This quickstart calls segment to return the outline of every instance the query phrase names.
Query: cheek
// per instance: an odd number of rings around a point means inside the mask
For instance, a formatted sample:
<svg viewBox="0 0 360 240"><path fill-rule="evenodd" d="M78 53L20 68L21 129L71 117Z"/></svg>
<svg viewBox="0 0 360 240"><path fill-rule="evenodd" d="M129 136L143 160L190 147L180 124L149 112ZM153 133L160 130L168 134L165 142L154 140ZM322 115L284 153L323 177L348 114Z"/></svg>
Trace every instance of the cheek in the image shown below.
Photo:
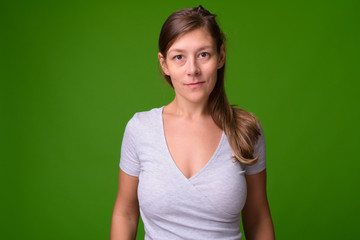
<svg viewBox="0 0 360 240"><path fill-rule="evenodd" d="M181 79L184 75L184 73L182 69L178 67L169 67L168 70L170 78L171 76L172 81L176 81Z"/></svg>
<svg viewBox="0 0 360 240"><path fill-rule="evenodd" d="M208 77L215 78L216 80L217 74L217 70L218 70L216 66L216 64L212 64L210 65L205 68L204 69L204 75L205 73Z"/></svg>
<svg viewBox="0 0 360 240"><path fill-rule="evenodd" d="M208 69L207 76L207 77L212 80L210 80L210 85L211 91L212 91L216 84L217 80L217 75L218 69L216 67L212 67Z"/></svg>

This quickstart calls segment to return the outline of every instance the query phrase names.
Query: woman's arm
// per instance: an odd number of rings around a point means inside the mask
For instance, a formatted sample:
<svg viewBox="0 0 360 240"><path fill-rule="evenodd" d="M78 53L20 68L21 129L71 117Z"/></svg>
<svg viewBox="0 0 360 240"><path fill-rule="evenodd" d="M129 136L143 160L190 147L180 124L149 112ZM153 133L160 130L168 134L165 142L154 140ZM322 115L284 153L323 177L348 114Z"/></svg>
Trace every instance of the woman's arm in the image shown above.
<svg viewBox="0 0 360 240"><path fill-rule="evenodd" d="M111 226L110 239L113 240L133 240L136 238L137 228L139 217L139 205L137 196L138 178L129 175L120 170L119 175L119 183L118 192L113 211Z"/></svg>
<svg viewBox="0 0 360 240"><path fill-rule="evenodd" d="M247 198L246 203L242 212L243 225L245 234L247 240L274 240L275 238L274 230L267 198L266 189L266 170L259 173L251 175L246 175L247 187Z"/></svg>

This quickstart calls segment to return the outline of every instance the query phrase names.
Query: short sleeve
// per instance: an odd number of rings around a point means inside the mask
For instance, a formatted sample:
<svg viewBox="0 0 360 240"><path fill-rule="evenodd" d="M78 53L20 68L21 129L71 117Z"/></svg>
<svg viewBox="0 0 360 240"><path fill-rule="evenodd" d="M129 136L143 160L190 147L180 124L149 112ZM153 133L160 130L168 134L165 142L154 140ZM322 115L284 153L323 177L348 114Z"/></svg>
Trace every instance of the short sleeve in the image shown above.
<svg viewBox="0 0 360 240"><path fill-rule="evenodd" d="M128 174L132 176L138 177L140 172L140 165L138 156L136 150L136 141L135 135L136 125L134 121L134 116L127 124L124 134L122 142L121 151L120 163L119 165L121 170Z"/></svg>
<svg viewBox="0 0 360 240"><path fill-rule="evenodd" d="M250 175L258 173L262 171L266 168L266 148L264 134L261 124L259 123L260 134L254 148L254 152L253 156L255 157L257 156L259 157L257 162L255 164L248 166L250 165L247 165L243 168L245 168L245 173L246 175Z"/></svg>

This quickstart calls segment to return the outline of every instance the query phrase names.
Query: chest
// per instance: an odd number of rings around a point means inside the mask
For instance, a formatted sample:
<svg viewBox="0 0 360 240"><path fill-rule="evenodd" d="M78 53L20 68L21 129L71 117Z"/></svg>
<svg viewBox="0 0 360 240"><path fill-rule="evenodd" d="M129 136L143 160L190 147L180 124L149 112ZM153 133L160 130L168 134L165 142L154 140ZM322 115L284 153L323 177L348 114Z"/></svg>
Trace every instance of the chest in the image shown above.
<svg viewBox="0 0 360 240"><path fill-rule="evenodd" d="M214 154L219 145L222 135L222 130L217 127L213 122L204 122L200 124L188 122L179 122L172 120L164 120L164 133L166 142L166 146L170 154L173 161L185 177L189 178L198 172L207 164Z"/></svg>
<svg viewBox="0 0 360 240"><path fill-rule="evenodd" d="M163 146L166 144L164 140L158 139L157 144L147 144L144 142L143 146L148 146L145 151L141 151L140 158L141 166L142 170L139 177L139 181L138 196L140 205L143 211L148 211L148 214L161 213L165 215L177 214L178 208L169 208L169 203L174 206L188 205L200 198L201 202L188 211L198 209L200 204L207 208L210 206L223 212L237 215L240 213L246 200L246 181L243 167L238 162L234 162L232 158L232 153L225 134L220 141L219 145L211 159L194 175L188 178L182 173ZM218 212L214 210L213 214L218 215ZM155 147L152 150L150 146Z"/></svg>

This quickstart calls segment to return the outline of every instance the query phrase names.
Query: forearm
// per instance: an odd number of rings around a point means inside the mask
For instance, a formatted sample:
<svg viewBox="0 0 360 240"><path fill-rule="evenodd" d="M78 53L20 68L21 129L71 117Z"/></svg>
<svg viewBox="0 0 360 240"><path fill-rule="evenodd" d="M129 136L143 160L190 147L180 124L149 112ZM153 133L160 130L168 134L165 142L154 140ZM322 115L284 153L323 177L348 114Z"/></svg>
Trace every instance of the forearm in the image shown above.
<svg viewBox="0 0 360 240"><path fill-rule="evenodd" d="M119 215L113 214L111 225L110 238L110 240L135 240L136 238L137 229L139 218L139 214L128 215L124 214L125 215L117 214Z"/></svg>

